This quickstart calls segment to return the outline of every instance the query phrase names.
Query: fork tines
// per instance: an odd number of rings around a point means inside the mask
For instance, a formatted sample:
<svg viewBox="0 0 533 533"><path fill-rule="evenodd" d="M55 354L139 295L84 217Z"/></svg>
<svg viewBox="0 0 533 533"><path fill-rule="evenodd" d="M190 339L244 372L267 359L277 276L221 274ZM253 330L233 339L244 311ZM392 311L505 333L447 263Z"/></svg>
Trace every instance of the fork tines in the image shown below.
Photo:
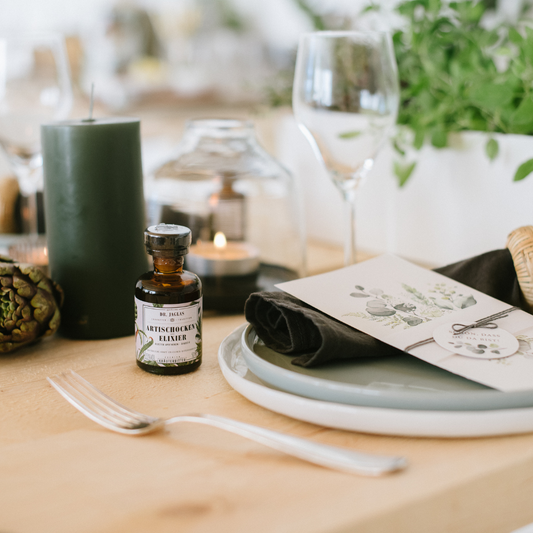
<svg viewBox="0 0 533 533"><path fill-rule="evenodd" d="M154 423L157 419L127 408L98 389L75 372L71 370L67 373L62 373L51 378L47 378L51 385L68 401L79 410L94 421L108 428L116 431L121 429L128 430L142 428Z"/></svg>

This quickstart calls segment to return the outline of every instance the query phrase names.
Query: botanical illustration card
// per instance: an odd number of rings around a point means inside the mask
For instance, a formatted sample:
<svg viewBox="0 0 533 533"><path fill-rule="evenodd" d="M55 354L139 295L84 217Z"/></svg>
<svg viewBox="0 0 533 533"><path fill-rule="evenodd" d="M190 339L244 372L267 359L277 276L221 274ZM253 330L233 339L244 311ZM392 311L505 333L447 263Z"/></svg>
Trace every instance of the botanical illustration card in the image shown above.
<svg viewBox="0 0 533 533"><path fill-rule="evenodd" d="M504 391L533 389L533 315L520 310L501 313L510 309L509 305L444 276L391 255L384 255L340 270L280 284L277 287L338 320L434 365L482 384ZM487 327L471 329L460 334L455 333L461 327L498 313L508 315L493 321ZM428 344L416 347L412 345L428 339Z"/></svg>

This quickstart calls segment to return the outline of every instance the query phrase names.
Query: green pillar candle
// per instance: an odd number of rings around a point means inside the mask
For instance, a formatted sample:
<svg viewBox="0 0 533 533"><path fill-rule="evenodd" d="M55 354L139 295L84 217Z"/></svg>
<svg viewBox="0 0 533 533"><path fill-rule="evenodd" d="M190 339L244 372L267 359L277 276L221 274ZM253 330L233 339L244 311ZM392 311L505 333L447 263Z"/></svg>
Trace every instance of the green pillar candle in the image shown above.
<svg viewBox="0 0 533 533"><path fill-rule="evenodd" d="M143 243L145 223L140 138L140 120L131 118L102 118L51 123L41 126L44 173L44 191L46 226L51 277L63 287L65 298L60 331L67 337L82 339L101 339L125 336L134 333L134 288L137 277L148 270L148 262Z"/></svg>

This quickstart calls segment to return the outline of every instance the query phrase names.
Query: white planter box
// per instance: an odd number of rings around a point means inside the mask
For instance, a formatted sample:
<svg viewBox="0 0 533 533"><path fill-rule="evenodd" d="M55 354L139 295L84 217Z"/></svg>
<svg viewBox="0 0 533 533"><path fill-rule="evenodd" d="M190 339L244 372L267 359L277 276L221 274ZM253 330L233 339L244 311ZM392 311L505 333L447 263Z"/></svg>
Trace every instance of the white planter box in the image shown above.
<svg viewBox="0 0 533 533"><path fill-rule="evenodd" d="M374 253L391 253L430 265L443 265L491 250L505 247L507 236L513 229L523 225L533 225L533 175L520 182L512 182L514 174L520 164L533 156L533 136L496 134L501 150L496 160L490 162L485 154L486 133L478 132L465 132L451 136L452 148L438 149L428 146L412 154L418 161L417 167L404 188L400 189L392 170L396 155L390 146L385 147L377 158L375 166L361 190L357 206L357 231L358 245L361 249ZM284 117L280 122L276 155L297 177L301 184L305 202L308 235L312 238L341 244L343 240L342 202L338 192L316 160L307 142L298 129L292 117Z"/></svg>

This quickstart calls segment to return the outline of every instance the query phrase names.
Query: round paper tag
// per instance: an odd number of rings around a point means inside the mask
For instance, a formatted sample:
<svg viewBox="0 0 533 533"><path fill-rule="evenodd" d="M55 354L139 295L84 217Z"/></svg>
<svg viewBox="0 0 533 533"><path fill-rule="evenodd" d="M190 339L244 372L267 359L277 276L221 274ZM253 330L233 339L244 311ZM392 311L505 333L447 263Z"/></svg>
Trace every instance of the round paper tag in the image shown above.
<svg viewBox="0 0 533 533"><path fill-rule="evenodd" d="M452 328L452 324L445 324L435 329L433 336L435 342L445 349L457 354L473 358L488 359L495 359L504 358L512 355L519 349L519 343L515 336L507 331L500 328L491 329L487 328L473 328L461 334L455 334Z"/></svg>

